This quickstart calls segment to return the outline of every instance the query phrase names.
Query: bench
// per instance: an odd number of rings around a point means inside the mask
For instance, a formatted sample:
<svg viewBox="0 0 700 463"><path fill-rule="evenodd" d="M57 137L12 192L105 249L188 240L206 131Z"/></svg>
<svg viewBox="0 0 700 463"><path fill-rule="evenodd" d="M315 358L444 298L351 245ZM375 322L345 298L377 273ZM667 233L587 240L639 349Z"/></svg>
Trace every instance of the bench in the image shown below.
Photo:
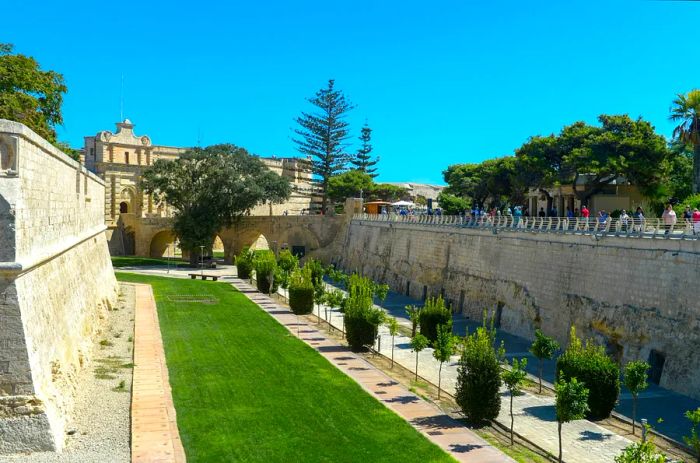
<svg viewBox="0 0 700 463"><path fill-rule="evenodd" d="M190 278L194 280L195 278L196 280L198 276L199 277L203 280L208 280L206 279L210 278L214 281L217 281L219 277L218 275L212 275L197 273L189 273Z"/></svg>

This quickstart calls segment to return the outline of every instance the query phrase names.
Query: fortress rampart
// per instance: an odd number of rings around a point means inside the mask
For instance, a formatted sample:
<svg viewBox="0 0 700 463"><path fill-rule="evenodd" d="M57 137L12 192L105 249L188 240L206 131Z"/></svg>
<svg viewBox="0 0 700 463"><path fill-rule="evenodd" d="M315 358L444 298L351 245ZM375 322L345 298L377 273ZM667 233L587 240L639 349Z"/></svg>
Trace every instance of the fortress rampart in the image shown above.
<svg viewBox="0 0 700 463"><path fill-rule="evenodd" d="M89 363L93 336L98 329L103 312L117 299L117 287L105 237L104 210L105 186L103 181L21 124L0 119L0 437L0 454L19 451L60 449L63 443L65 418L71 413L78 371Z"/></svg>

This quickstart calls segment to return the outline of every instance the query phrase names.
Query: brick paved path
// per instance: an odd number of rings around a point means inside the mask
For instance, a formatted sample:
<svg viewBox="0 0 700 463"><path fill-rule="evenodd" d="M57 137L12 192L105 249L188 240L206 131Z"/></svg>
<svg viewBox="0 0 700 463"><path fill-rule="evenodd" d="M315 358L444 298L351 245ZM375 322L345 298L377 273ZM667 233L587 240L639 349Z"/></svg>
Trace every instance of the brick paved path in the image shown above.
<svg viewBox="0 0 700 463"><path fill-rule="evenodd" d="M300 321L293 313L240 279L235 279L232 284L285 327L293 334L297 335L326 358L341 371L356 381L369 393L386 406L402 417L434 443L452 455L458 461L474 463L489 462L513 462L511 459L493 447L470 430L443 413L438 407L422 399L414 394L369 363L363 358L353 353L346 347L326 337L312 326Z"/></svg>
<svg viewBox="0 0 700 463"><path fill-rule="evenodd" d="M135 284L136 288L135 324L134 337L134 367L132 393L132 463L182 463L186 461L184 450L180 440L169 381L155 301L150 285Z"/></svg>

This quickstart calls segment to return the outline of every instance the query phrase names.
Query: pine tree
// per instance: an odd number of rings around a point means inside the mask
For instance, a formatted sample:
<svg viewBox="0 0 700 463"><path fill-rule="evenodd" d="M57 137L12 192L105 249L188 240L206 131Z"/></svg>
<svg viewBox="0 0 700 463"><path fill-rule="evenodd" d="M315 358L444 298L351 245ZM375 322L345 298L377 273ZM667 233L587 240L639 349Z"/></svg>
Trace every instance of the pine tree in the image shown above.
<svg viewBox="0 0 700 463"><path fill-rule="evenodd" d="M314 97L307 99L318 111L314 113L302 112L302 116L294 119L301 127L293 131L300 137L293 140L298 146L298 151L307 156L311 157L311 171L320 178L320 183L323 190L322 197L322 210L325 214L328 201L327 191L329 178L344 169L349 157L345 150L347 146L348 132L348 122L343 119L354 106L347 101L342 91L336 90L334 86L334 80L330 79L327 87L318 91Z"/></svg>
<svg viewBox="0 0 700 463"><path fill-rule="evenodd" d="M373 160L370 154L373 148L371 144L371 134L372 130L366 122L361 131L361 135L359 138L362 143L362 147L357 152L354 158L350 161L355 167L355 169L368 174L373 178L377 177L377 168L373 167L379 162L379 157Z"/></svg>

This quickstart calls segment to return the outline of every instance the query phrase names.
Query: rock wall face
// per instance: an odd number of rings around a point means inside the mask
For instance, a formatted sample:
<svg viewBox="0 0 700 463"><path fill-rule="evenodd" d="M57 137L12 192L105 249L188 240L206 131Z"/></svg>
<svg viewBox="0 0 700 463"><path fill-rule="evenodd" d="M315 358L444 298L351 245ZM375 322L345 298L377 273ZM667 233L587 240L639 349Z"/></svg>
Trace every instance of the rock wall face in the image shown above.
<svg viewBox="0 0 700 463"><path fill-rule="evenodd" d="M532 339L537 327L566 344L570 326L575 325L580 335L594 338L622 363L636 359L665 358L659 385L700 399L700 359L695 352L700 344L700 302L695 285L700 277L700 243L692 241L607 237L598 239L588 236L525 232L501 232L410 224L401 224L353 220L336 262L347 270L358 270L388 284L395 290L419 298L443 294L454 308L480 320L484 309L497 316L503 329Z"/></svg>
<svg viewBox="0 0 700 463"><path fill-rule="evenodd" d="M65 421L72 409L77 373L89 362L93 336L99 328L103 312L117 299L117 288L104 233L104 182L21 124L0 119L0 266L0 436L0 454L22 451L58 450L62 447Z"/></svg>

